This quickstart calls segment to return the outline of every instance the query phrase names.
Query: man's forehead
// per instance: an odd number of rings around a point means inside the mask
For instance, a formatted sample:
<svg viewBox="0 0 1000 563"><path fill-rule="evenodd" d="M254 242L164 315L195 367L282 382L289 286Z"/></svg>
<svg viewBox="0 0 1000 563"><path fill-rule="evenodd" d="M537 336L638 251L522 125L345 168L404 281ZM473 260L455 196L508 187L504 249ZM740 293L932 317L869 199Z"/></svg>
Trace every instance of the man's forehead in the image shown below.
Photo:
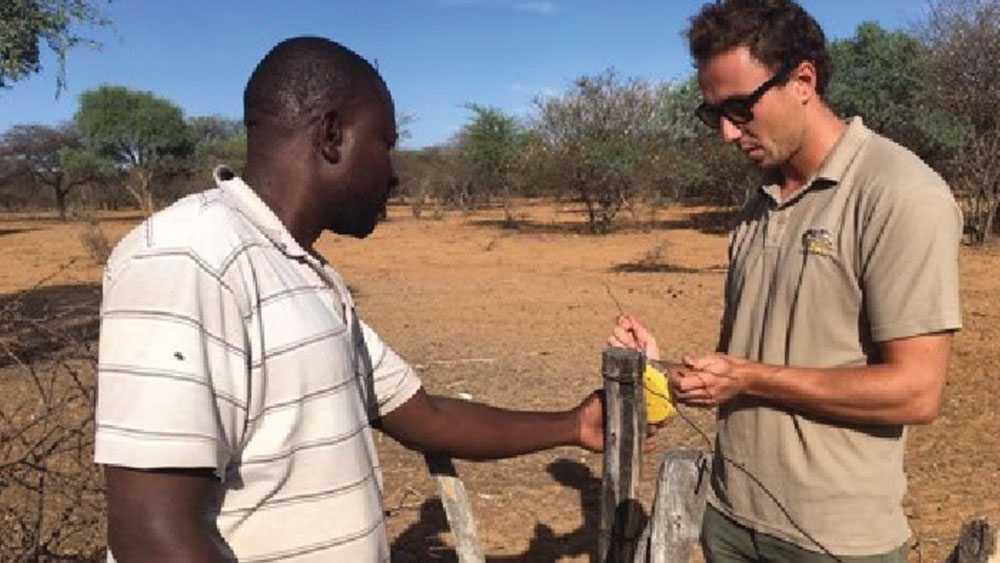
<svg viewBox="0 0 1000 563"><path fill-rule="evenodd" d="M735 94L748 93L757 87L772 74L766 65L755 58L746 46L737 46L712 57L699 64L697 77L699 85L706 98L719 96L724 97Z"/></svg>

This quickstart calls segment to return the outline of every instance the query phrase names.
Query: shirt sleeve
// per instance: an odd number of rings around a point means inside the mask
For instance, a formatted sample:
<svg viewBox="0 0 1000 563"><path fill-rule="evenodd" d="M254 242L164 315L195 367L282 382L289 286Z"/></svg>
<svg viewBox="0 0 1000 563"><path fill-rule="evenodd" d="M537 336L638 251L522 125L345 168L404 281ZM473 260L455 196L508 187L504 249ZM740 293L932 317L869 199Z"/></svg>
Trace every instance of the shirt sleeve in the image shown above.
<svg viewBox="0 0 1000 563"><path fill-rule="evenodd" d="M946 185L942 184L899 186L880 195L868 212L869 218L861 240L862 281L873 341L879 342L961 328L958 254L962 231L961 213Z"/></svg>
<svg viewBox="0 0 1000 563"><path fill-rule="evenodd" d="M221 279L195 256L180 251L132 258L105 278L100 331L95 453L97 463L139 468L184 467L211 467L221 479L225 467L238 449L247 414L246 387L248 369L245 330L237 300Z"/></svg>
<svg viewBox="0 0 1000 563"><path fill-rule="evenodd" d="M391 412L407 401L421 388L422 384L414 369L389 347L385 343L372 328L358 318L359 331L355 332L359 335L357 344L360 358L359 367L362 371L360 375L365 384L361 388L371 390L367 397L369 415L374 418L382 417Z"/></svg>

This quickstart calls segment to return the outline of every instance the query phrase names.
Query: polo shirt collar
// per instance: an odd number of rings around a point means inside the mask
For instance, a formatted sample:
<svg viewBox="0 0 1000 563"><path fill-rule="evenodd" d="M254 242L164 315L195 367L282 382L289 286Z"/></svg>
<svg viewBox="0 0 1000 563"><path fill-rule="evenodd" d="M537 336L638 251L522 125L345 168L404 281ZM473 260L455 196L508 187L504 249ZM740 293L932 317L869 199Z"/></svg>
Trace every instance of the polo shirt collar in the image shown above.
<svg viewBox="0 0 1000 563"><path fill-rule="evenodd" d="M769 174L762 191L777 204L783 207L789 205L797 200L805 193L813 189L830 188L835 188L840 184L850 165L872 133L864 124L861 117L856 116L849 121L847 127L825 158L805 189L799 190L786 201L780 201L781 179L780 173Z"/></svg>
<svg viewBox="0 0 1000 563"><path fill-rule="evenodd" d="M298 259L312 257L309 253L301 247L269 206L238 176L230 168L223 166L219 166L212 172L217 185L224 193L228 195L242 213L263 235L287 256Z"/></svg>
<svg viewBox="0 0 1000 563"><path fill-rule="evenodd" d="M866 141L871 137L872 133L863 123L861 117L857 116L850 120L847 127L830 152L824 160L815 176L814 180L825 180L836 184L840 183L852 162Z"/></svg>

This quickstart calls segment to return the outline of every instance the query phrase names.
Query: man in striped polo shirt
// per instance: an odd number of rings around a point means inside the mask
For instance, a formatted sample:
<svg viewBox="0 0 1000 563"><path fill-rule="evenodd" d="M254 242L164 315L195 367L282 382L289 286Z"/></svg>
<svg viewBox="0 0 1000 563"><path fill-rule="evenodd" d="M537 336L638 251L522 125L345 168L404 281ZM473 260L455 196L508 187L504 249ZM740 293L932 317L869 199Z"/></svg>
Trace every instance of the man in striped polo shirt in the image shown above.
<svg viewBox="0 0 1000 563"><path fill-rule="evenodd" d="M596 451L603 447L602 402L594 393L571 411L547 413L517 412L426 394L413 370L359 319L344 281L311 247L323 230L364 238L372 231L396 179L389 157L397 136L391 96L377 72L354 52L323 38L295 38L280 43L258 64L245 89L244 107L248 133L248 162L243 179L223 167L214 172L218 188L189 196L149 218L120 242L106 266L102 309L95 459L107 470L110 559L124 562L388 561L389 551L383 517L381 479L371 428L375 426L412 449L477 460L507 457L562 445L577 445Z"/></svg>

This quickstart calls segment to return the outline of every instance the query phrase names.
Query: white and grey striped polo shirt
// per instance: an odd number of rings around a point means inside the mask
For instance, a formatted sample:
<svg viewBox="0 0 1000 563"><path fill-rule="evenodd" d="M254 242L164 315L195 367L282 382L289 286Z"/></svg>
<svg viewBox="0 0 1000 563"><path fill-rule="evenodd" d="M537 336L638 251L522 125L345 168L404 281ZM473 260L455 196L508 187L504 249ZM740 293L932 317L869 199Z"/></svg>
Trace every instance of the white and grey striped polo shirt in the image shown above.
<svg viewBox="0 0 1000 563"><path fill-rule="evenodd" d="M339 274L298 245L275 215L242 180L223 168L216 171L217 189L189 196L153 216L120 241L106 267L102 308L95 458L98 463L138 468L213 467L223 483L212 514L233 558L242 562L289 561L387 561L389 556L382 506L381 477L369 422L406 402L421 386L415 372L357 318L351 297Z"/></svg>

